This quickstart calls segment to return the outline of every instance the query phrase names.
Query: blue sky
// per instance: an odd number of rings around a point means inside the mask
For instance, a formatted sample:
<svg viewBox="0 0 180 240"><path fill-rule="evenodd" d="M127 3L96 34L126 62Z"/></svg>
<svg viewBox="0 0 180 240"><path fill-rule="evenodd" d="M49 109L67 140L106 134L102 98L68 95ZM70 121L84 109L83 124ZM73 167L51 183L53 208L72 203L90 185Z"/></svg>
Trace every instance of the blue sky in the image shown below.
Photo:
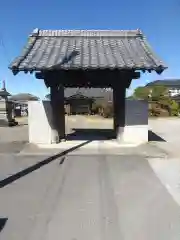
<svg viewBox="0 0 180 240"><path fill-rule="evenodd" d="M37 95L43 98L48 91L41 80L37 80L33 75L21 73L14 77L7 67L10 61L15 57L19 55L22 48L25 44L28 36L34 28L49 29L137 29L141 29L146 36L150 44L154 50L169 67L161 76L154 73L141 75L141 79L133 81L130 91L137 86L156 79L175 78L180 78L180 0L150 0L152 1L138 0L135 1L129 0L122 1L118 0L106 1L108 0L94 0L88 1L78 0L74 1L52 0L51 1L35 0L28 1L22 0L15 1L11 0L7 0L1 3L0 12L0 82L6 80L7 89L12 93L27 92ZM1 43L2 38L5 46L5 50Z"/></svg>

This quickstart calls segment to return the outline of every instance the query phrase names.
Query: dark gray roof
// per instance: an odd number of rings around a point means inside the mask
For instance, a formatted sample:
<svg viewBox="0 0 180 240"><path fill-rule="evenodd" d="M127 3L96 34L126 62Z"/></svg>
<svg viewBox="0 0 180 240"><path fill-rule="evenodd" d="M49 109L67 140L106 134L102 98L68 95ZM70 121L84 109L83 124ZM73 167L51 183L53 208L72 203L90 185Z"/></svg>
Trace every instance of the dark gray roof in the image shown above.
<svg viewBox="0 0 180 240"><path fill-rule="evenodd" d="M79 94L81 94L86 97L95 98L100 98L109 97L107 96L112 95L113 91L111 89L95 88L65 88L65 97L69 97L78 93Z"/></svg>
<svg viewBox="0 0 180 240"><path fill-rule="evenodd" d="M36 71L47 70L52 68L63 69L104 69L108 68L115 69L125 69L154 70L160 73L166 68L162 61L154 54L140 30L64 30L41 30L35 29L29 37L28 42L21 55L13 61L10 67L14 73L20 71Z"/></svg>
<svg viewBox="0 0 180 240"><path fill-rule="evenodd" d="M157 80L149 83L145 86L153 86L157 85L155 86L162 85L169 87L176 87L180 88L180 80L176 79L170 79L166 80Z"/></svg>
<svg viewBox="0 0 180 240"><path fill-rule="evenodd" d="M109 100L109 101L112 100L113 96L113 92L112 89L93 88L65 88L64 94L66 99L67 98L68 98L74 95L79 94L85 97L93 98L97 99L98 98L103 98ZM50 95L45 96L48 98L49 98Z"/></svg>
<svg viewBox="0 0 180 240"><path fill-rule="evenodd" d="M24 101L22 102L26 101L37 100L40 99L38 97L28 93L18 93L20 94L12 95L13 96L9 99L15 101Z"/></svg>
<svg viewBox="0 0 180 240"><path fill-rule="evenodd" d="M73 99L92 99L92 97L88 97L84 95L81 93L77 93L75 94L74 94L68 97L66 97L66 101L68 98L68 100Z"/></svg>
<svg viewBox="0 0 180 240"><path fill-rule="evenodd" d="M6 89L0 89L0 97L4 97L11 96L11 94L9 92L8 93Z"/></svg>

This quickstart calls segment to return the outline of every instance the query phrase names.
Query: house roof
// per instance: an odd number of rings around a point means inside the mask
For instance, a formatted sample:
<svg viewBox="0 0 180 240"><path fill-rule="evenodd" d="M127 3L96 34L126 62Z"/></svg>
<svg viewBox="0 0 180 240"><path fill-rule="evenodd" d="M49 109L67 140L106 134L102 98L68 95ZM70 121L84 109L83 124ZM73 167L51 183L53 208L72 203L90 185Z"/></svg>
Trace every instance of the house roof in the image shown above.
<svg viewBox="0 0 180 240"><path fill-rule="evenodd" d="M20 94L12 95L13 96L9 99L15 101L21 101L19 102L23 101L22 102L34 100L38 100L38 97L35 96L31 94L27 93L18 93Z"/></svg>
<svg viewBox="0 0 180 240"><path fill-rule="evenodd" d="M65 98L69 98L73 96L78 95L78 94L85 97L86 98L96 98L94 99L100 98L104 98L110 101L111 101L113 97L113 93L112 89L93 88L65 88L64 92ZM51 95L47 95L46 98L49 98L50 96Z"/></svg>
<svg viewBox="0 0 180 240"><path fill-rule="evenodd" d="M86 96L81 93L77 93L68 97L66 97L66 100L70 100L81 99L92 99L92 96L91 98Z"/></svg>
<svg viewBox="0 0 180 240"><path fill-rule="evenodd" d="M108 98L112 95L113 91L110 89L106 90L108 89L98 88L65 88L65 97L68 98L73 95L77 94L77 93L89 98Z"/></svg>
<svg viewBox="0 0 180 240"><path fill-rule="evenodd" d="M149 83L145 86L154 86L154 85L158 86L159 85L163 85L169 87L176 87L180 88L180 78L179 80L177 79L169 79L167 80L157 80Z"/></svg>
<svg viewBox="0 0 180 240"><path fill-rule="evenodd" d="M0 97L4 97L11 96L11 94L5 89L0 89Z"/></svg>
<svg viewBox="0 0 180 240"><path fill-rule="evenodd" d="M9 67L15 73L22 71L28 72L55 69L110 69L124 69L147 70L154 70L160 73L167 67L164 64L154 53L140 30L41 30L35 29L28 39L28 41L21 55L12 62Z"/></svg>

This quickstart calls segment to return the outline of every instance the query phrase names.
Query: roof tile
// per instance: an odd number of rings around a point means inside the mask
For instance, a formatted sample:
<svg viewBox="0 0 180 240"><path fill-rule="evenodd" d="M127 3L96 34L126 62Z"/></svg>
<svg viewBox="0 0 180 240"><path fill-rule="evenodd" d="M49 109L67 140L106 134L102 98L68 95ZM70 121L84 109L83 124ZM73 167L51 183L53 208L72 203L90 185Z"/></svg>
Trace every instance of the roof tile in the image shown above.
<svg viewBox="0 0 180 240"><path fill-rule="evenodd" d="M36 30L30 36L24 51L20 57L16 58L10 66L11 70L23 71L42 70L52 68L52 67L60 69L94 69L98 68L102 69L109 68L128 69L151 70L164 70L166 67L160 59L155 56L141 32L138 30L129 30L125 31L121 30L50 30Z"/></svg>

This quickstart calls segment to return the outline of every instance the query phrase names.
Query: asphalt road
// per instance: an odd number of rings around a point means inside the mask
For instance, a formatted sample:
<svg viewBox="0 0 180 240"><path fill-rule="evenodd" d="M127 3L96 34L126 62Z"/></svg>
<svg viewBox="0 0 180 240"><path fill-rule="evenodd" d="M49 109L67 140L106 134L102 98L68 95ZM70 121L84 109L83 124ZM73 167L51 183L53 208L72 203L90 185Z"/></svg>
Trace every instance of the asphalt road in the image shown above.
<svg viewBox="0 0 180 240"><path fill-rule="evenodd" d="M180 209L171 196L160 182L152 170L147 160L140 156L128 156L124 155L118 156L104 155L98 156L94 155L80 156L66 156L65 159L59 158L55 159L44 165L36 164L40 161L44 161L45 157L10 156L6 155L1 159L0 178L1 176L0 189L0 213L1 219L7 218L6 224L0 233L0 240L8 240L12 239L17 240L27 239L31 240L76 239L78 240L89 239L114 239L137 240L141 239L152 240L160 239L167 240L179 239L180 213ZM36 165L27 171L28 167ZM9 176L16 176L14 179Z"/></svg>
<svg viewBox="0 0 180 240"><path fill-rule="evenodd" d="M1 128L0 149L0 240L55 240L59 239L68 240L107 240L111 239L138 240L142 239L151 240L161 239L166 240L179 240L180 228L180 196L176 194L178 190L180 165L178 155L179 149L175 147L176 160L171 158L171 154L166 156L164 149L169 151L174 146L178 146L179 137L178 132L179 120L161 120L154 122L150 122L150 126L166 140L166 142L160 142L134 149L123 150L115 155L114 150L102 151L95 155L90 151L82 154L80 149L67 155L60 154L53 157L51 152L36 156L19 154L27 140L27 126L22 126L10 129ZM89 126L96 129L98 123L94 120L85 120L81 127ZM104 121L101 125L105 128L111 124ZM77 117L72 125L78 128Z"/></svg>

